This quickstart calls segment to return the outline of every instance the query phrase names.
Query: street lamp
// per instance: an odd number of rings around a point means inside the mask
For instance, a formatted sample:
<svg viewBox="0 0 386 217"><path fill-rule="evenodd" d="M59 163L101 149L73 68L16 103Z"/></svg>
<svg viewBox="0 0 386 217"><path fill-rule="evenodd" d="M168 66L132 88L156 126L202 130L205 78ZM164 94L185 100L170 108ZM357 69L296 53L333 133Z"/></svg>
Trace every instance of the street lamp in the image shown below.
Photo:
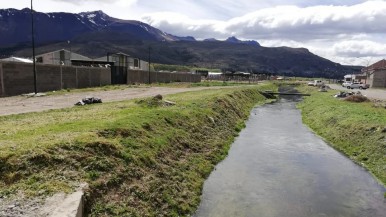
<svg viewBox="0 0 386 217"><path fill-rule="evenodd" d="M33 67L34 83L34 93L37 94L37 83L36 68L36 64L35 51L35 47L34 30L34 24L33 7L33 1L31 0L31 22L32 40L32 44L33 60Z"/></svg>

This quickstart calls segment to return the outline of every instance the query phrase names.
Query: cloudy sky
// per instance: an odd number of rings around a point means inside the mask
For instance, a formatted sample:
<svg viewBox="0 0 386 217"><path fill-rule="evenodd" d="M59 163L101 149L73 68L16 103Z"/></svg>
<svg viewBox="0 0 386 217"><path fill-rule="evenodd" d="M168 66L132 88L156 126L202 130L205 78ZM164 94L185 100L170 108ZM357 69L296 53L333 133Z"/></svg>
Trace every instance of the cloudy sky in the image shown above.
<svg viewBox="0 0 386 217"><path fill-rule="evenodd" d="M169 33L180 36L193 36L199 39L211 38L224 39L231 36L246 40L255 40L264 46L275 47L279 46L302 47L308 48L312 52L318 55L343 64L356 64L366 66L386 57L386 0L250 0L219 0L213 1L201 0L54 0L34 0L34 9L43 12L57 12L62 11L76 13L85 11L102 10L109 15L116 18L140 20ZM15 8L19 9L31 6L29 0L0 0L0 8Z"/></svg>

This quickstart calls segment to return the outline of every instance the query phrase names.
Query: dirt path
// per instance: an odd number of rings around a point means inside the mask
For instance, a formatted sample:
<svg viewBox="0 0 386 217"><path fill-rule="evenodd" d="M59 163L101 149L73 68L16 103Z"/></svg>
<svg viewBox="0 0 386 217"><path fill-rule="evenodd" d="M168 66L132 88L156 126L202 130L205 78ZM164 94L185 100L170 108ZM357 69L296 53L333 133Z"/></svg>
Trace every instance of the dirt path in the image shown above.
<svg viewBox="0 0 386 217"><path fill-rule="evenodd" d="M72 107L77 102L83 98L89 96L101 98L103 102L108 102L119 101L152 96L159 94L164 95L184 92L193 91L198 91L208 89L230 88L232 86L227 86L221 87L208 87L186 88L153 87L127 88L123 90L95 91L89 92L70 93L61 95L54 95L39 97L16 96L12 97L0 98L0 116L32 112L38 112L52 109L56 109Z"/></svg>

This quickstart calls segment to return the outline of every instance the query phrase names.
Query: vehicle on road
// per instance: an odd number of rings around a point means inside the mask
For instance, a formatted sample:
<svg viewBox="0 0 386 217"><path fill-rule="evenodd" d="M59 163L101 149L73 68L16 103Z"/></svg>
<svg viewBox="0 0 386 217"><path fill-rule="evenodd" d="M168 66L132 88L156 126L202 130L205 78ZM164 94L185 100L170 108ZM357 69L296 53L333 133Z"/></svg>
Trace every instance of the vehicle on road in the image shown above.
<svg viewBox="0 0 386 217"><path fill-rule="evenodd" d="M310 82L309 81L308 86L318 86L316 87L324 86L324 82L320 80L315 80Z"/></svg>
<svg viewBox="0 0 386 217"><path fill-rule="evenodd" d="M353 82L348 81L344 81L341 85L343 86L341 87L346 87L352 83Z"/></svg>
<svg viewBox="0 0 386 217"><path fill-rule="evenodd" d="M353 82L355 83L350 83L346 85L346 88L349 89L354 89L356 88L361 89L365 89L369 88L369 84L364 84L361 82Z"/></svg>

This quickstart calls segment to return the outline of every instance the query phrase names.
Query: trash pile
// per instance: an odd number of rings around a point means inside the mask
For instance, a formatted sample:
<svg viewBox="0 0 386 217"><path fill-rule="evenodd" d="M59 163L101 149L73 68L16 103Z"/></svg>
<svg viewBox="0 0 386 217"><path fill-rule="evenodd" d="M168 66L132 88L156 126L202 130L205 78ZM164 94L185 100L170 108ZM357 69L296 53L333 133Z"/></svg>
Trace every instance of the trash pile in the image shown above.
<svg viewBox="0 0 386 217"><path fill-rule="evenodd" d="M341 91L335 95L333 96L336 98L345 98L349 96L356 95L362 95L360 91L356 92L349 92Z"/></svg>
<svg viewBox="0 0 386 217"><path fill-rule="evenodd" d="M91 104L98 103L102 103L102 100L100 98L92 97L87 97L85 98L84 98L78 102L76 103L75 104L75 105L80 106Z"/></svg>

